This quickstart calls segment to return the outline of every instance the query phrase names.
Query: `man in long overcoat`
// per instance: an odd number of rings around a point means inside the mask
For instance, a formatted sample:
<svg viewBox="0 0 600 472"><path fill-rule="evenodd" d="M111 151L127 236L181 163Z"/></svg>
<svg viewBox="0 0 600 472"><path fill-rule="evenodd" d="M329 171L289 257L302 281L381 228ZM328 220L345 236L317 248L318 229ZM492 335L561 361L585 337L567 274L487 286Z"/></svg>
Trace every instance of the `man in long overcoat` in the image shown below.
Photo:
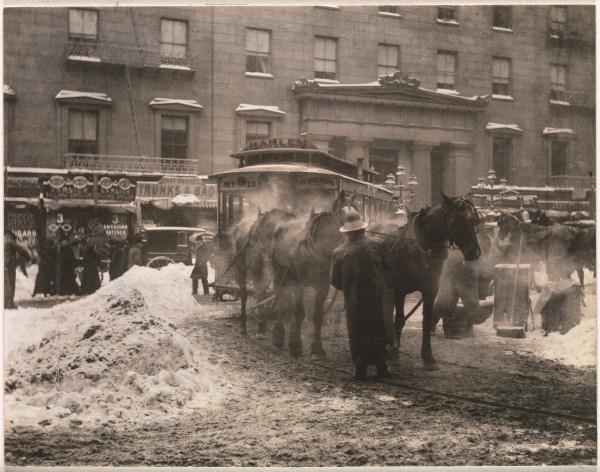
<svg viewBox="0 0 600 472"><path fill-rule="evenodd" d="M16 285L16 268L20 265L20 261L29 261L29 256L25 250L17 242L15 234L11 230L5 229L4 234L4 308L9 309L16 308L14 300Z"/></svg>
<svg viewBox="0 0 600 472"><path fill-rule="evenodd" d="M393 310L393 296L385 273L389 268L386 262L385 249L382 241L365 236L365 229L367 225L356 210L352 210L347 213L345 225L339 230L347 235L345 241L334 251L332 265L331 282L334 287L344 293L346 319L351 355L356 369L355 378L362 379L366 378L367 367L374 364L380 377L388 375L394 345Z"/></svg>
<svg viewBox="0 0 600 472"><path fill-rule="evenodd" d="M209 294L208 277L208 268L207 264L211 256L212 251L209 244L204 240L202 236L198 236L195 240L196 244L195 264L191 274L192 282L192 295L196 295L198 290L198 283L200 279L202 281L203 289L205 295Z"/></svg>

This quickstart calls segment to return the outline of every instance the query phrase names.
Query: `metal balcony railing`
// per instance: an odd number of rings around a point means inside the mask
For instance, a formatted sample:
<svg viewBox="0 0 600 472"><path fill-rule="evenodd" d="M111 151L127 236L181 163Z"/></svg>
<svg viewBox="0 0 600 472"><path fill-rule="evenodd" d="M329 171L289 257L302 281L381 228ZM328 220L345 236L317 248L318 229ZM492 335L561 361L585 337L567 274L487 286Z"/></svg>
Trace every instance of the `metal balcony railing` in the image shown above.
<svg viewBox="0 0 600 472"><path fill-rule="evenodd" d="M576 107L595 108L595 94L592 92L574 92L551 90L550 95L550 100L556 102L559 104L565 104L567 103L572 106Z"/></svg>
<svg viewBox="0 0 600 472"><path fill-rule="evenodd" d="M143 68L170 69L193 72L198 71L198 62L195 56L187 53L182 57L163 56L159 50L131 47L116 43L98 42L89 42L69 41L65 47L65 60L69 62L79 62L115 65L126 65L133 68Z"/></svg>
<svg viewBox="0 0 600 472"><path fill-rule="evenodd" d="M71 169L83 169L92 171L97 170L132 172L158 172L167 174L171 173L184 174L197 174L199 159L181 159L131 156L104 155L92 154L76 154L70 153L66 155L66 168Z"/></svg>

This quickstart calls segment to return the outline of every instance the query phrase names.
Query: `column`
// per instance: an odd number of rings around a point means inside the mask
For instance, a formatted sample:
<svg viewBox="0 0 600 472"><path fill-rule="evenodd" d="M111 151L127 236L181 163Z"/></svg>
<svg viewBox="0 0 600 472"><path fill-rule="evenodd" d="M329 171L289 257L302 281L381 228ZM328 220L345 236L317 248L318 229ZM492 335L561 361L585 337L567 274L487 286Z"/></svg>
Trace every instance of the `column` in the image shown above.
<svg viewBox="0 0 600 472"><path fill-rule="evenodd" d="M357 161L357 159L364 159L364 165L367 166L368 153L368 149L364 142L358 141L350 141L346 140L345 145L346 153L345 157L347 161L355 164Z"/></svg>
<svg viewBox="0 0 600 472"><path fill-rule="evenodd" d="M449 152L449 157L453 164L453 194L450 196L463 196L470 192L470 186L476 184L477 176L474 176L475 166L473 160L473 153L474 145L469 143L452 143Z"/></svg>
<svg viewBox="0 0 600 472"><path fill-rule="evenodd" d="M415 200L411 205L411 210L416 211L428 205L431 205L431 150L437 145L434 143L418 142L414 142L411 147L412 155L412 166L413 172L417 179L418 185L415 191Z"/></svg>

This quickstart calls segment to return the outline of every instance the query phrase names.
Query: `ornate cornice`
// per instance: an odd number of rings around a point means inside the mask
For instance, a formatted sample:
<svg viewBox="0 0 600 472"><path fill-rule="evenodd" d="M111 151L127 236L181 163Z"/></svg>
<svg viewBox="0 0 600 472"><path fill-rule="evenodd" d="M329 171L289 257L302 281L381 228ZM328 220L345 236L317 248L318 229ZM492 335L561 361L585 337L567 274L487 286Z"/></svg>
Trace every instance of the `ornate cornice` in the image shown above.
<svg viewBox="0 0 600 472"><path fill-rule="evenodd" d="M307 78L303 77L302 78L295 82L291 89L295 92L298 91L311 90L315 90L319 89L319 85L317 81L313 80L305 79Z"/></svg>
<svg viewBox="0 0 600 472"><path fill-rule="evenodd" d="M400 71L395 71L394 73L384 76L378 78L378 81L381 86L388 87L405 87L409 88L418 89L421 83L419 79L412 77L405 73Z"/></svg>

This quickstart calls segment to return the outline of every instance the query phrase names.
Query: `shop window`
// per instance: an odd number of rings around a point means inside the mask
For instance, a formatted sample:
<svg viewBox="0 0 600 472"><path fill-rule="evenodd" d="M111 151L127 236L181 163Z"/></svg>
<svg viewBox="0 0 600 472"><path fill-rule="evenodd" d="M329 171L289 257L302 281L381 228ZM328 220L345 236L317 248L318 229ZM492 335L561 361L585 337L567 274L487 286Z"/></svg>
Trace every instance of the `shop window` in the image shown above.
<svg viewBox="0 0 600 472"><path fill-rule="evenodd" d="M557 64L552 64L550 67L550 78L551 90L554 92L564 92L566 89L566 66Z"/></svg>
<svg viewBox="0 0 600 472"><path fill-rule="evenodd" d="M441 89L456 90L457 63L457 55L455 52L443 51L438 51L437 56L437 88Z"/></svg>
<svg viewBox="0 0 600 472"><path fill-rule="evenodd" d="M68 114L68 152L76 154L98 154L98 111L69 109Z"/></svg>
<svg viewBox="0 0 600 472"><path fill-rule="evenodd" d="M160 53L162 58L172 58L181 59L185 58L187 50L187 22L178 20L165 19L161 19L161 38Z"/></svg>
<svg viewBox="0 0 600 472"><path fill-rule="evenodd" d="M320 79L337 80L337 39L324 37L315 37L314 64L314 75L315 79Z"/></svg>
<svg viewBox="0 0 600 472"><path fill-rule="evenodd" d="M254 29L248 28L246 31L246 72L251 73L256 73L271 74L270 40L271 35L270 31L266 30Z"/></svg>
<svg viewBox="0 0 600 472"><path fill-rule="evenodd" d="M398 46L385 44L378 44L378 77L391 74L398 70L399 66L398 64L399 48Z"/></svg>
<svg viewBox="0 0 600 472"><path fill-rule="evenodd" d="M172 116L164 115L161 118L161 157L166 158L184 159L187 157L188 137L188 121L187 117Z"/></svg>
<svg viewBox="0 0 600 472"><path fill-rule="evenodd" d="M493 6L493 27L505 29L511 29L512 25L511 7L507 6Z"/></svg>
<svg viewBox="0 0 600 472"><path fill-rule="evenodd" d="M380 174L376 178L376 183L383 184L390 173L396 176L398 164L398 151L395 149L369 149L369 164L372 170L374 170Z"/></svg>
<svg viewBox="0 0 600 472"><path fill-rule="evenodd" d="M512 139L507 137L493 137L493 150L492 167L495 171L498 180L504 178L510 181L510 172L512 148Z"/></svg>
<svg viewBox="0 0 600 472"><path fill-rule="evenodd" d="M551 142L551 176L562 176L567 175L568 142L564 141L555 141L557 140Z"/></svg>
<svg viewBox="0 0 600 472"><path fill-rule="evenodd" d="M82 41L96 41L98 32L98 12L94 10L70 8L69 11L69 40Z"/></svg>
<svg viewBox="0 0 600 472"><path fill-rule="evenodd" d="M564 36L566 31L567 15L567 11L566 7L554 5L550 7L550 24L549 26L550 34L555 35L560 37Z"/></svg>
<svg viewBox="0 0 600 472"><path fill-rule="evenodd" d="M493 77L492 81L493 89L492 93L495 95L510 96L510 78L511 68L510 59L502 58L493 58Z"/></svg>
<svg viewBox="0 0 600 472"><path fill-rule="evenodd" d="M444 22L455 22L456 20L456 10L454 6L446 6L442 7L438 7L437 19Z"/></svg>
<svg viewBox="0 0 600 472"><path fill-rule="evenodd" d="M250 141L264 139L268 139L270 136L270 123L268 122L246 121L246 143Z"/></svg>

